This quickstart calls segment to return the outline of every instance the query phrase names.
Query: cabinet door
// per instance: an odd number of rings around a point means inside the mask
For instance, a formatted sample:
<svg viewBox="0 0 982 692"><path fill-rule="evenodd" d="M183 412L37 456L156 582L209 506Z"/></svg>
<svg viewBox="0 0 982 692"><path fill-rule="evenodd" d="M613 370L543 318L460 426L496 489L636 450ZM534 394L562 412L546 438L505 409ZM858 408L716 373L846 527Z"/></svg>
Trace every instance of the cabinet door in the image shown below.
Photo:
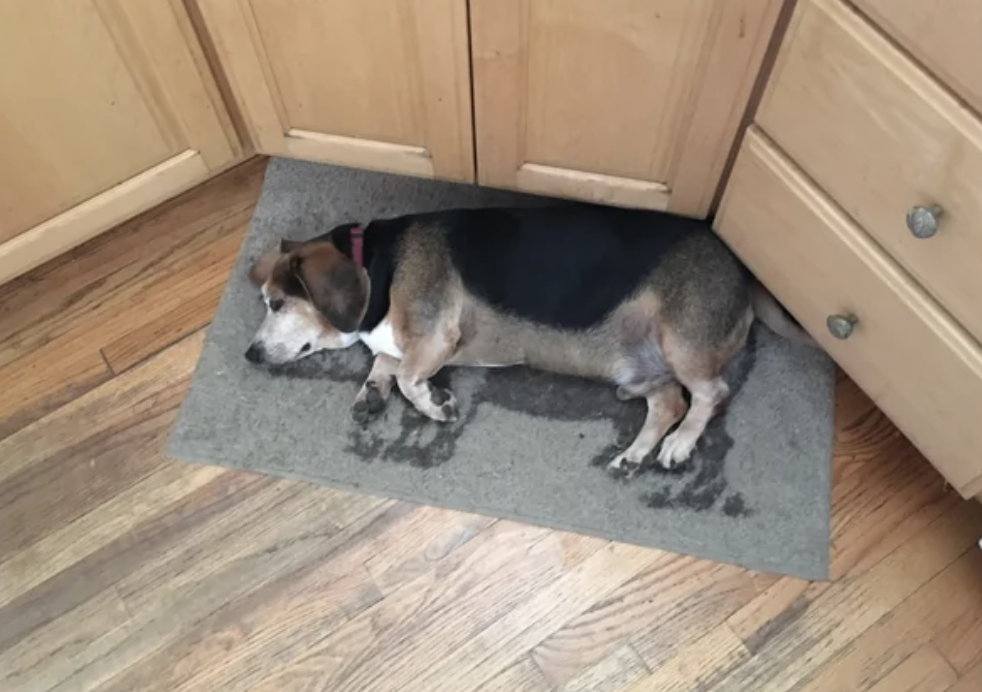
<svg viewBox="0 0 982 692"><path fill-rule="evenodd" d="M223 116L217 93L209 79L187 15L179 0L3 0L0 4L0 283L30 268L198 182L236 157L238 145Z"/></svg>
<svg viewBox="0 0 982 692"><path fill-rule="evenodd" d="M706 215L730 152L783 1L779 0L471 0L478 181L484 184L630 206L669 210L692 216Z"/></svg>
<svg viewBox="0 0 982 692"><path fill-rule="evenodd" d="M264 153L420 176L472 182L474 176L466 0L196 0L244 120L257 148Z"/></svg>

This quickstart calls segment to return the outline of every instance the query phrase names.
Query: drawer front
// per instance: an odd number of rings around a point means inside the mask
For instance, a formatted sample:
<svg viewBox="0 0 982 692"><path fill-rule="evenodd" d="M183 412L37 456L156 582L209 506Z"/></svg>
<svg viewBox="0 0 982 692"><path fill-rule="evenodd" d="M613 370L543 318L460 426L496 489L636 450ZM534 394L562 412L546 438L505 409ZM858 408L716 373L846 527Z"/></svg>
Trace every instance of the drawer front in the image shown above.
<svg viewBox="0 0 982 692"><path fill-rule="evenodd" d="M718 232L830 354L966 498L982 491L982 434L978 411L982 396L982 353L968 336L824 194L754 128L747 134L722 201L716 223ZM832 337L826 322L833 314L857 318L851 334L844 341Z"/></svg>
<svg viewBox="0 0 982 692"><path fill-rule="evenodd" d="M978 111L982 112L982 17L982 3L973 0L853 0L874 22L890 35Z"/></svg>
<svg viewBox="0 0 982 692"><path fill-rule="evenodd" d="M982 255L982 123L873 29L866 20L838 0L803 0L798 6L756 119L771 138L871 235L978 338L982 339L982 311L979 307L982 283L979 259ZM917 238L908 227L907 214L912 208L936 206L943 209L934 236Z"/></svg>

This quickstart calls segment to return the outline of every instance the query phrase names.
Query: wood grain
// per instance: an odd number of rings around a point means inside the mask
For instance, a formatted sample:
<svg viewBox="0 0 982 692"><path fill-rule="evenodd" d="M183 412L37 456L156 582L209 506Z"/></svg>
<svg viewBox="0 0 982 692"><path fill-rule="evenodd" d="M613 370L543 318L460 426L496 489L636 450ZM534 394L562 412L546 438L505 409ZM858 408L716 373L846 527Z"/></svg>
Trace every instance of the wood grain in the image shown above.
<svg viewBox="0 0 982 692"><path fill-rule="evenodd" d="M467 3L463 0L336 0L328 4L311 0L193 0L220 60L231 91L257 149L264 153L468 182L475 179L468 52Z"/></svg>
<svg viewBox="0 0 982 692"><path fill-rule="evenodd" d="M873 19L875 23L936 74L954 91L973 106L977 113L982 113L982 72L971 67L978 59L978 45L976 41L982 22L982 7L975 3L967 3L960 0L935 0L929 4L918 0L855 0L855 4Z"/></svg>
<svg viewBox="0 0 982 692"><path fill-rule="evenodd" d="M72 393L72 382L45 385L59 405L0 439L0 687L6 692L310 692L316 691L644 692L976 692L982 679L982 555L974 545L982 529L982 508L962 501L847 377L838 381L833 499L833 581L809 583L485 517L405 504L229 470L180 464L165 459L161 444L196 359L211 288L196 293L192 284L227 268L260 185L261 165L228 173L201 191L78 249L76 260L59 259L5 288L16 301L0 301L0 363L14 363L38 349L50 348L52 369L86 338L106 350L121 372ZM36 404L9 398L0 417L19 417ZM192 295L189 301L169 302L174 289ZM109 342L100 342L100 326L112 322Z"/></svg>
<svg viewBox="0 0 982 692"><path fill-rule="evenodd" d="M616 692L630 686L635 681L648 677L651 671L629 643L619 647L593 665L585 668L574 677L555 689L559 692Z"/></svg>
<svg viewBox="0 0 982 692"><path fill-rule="evenodd" d="M544 692L551 689L541 671L529 657L525 656L513 665L498 674L480 686L476 692Z"/></svg>
<svg viewBox="0 0 982 692"><path fill-rule="evenodd" d="M941 655L931 648L924 648L913 654L874 686L870 688L870 692L946 692L955 682L958 676Z"/></svg>
<svg viewBox="0 0 982 692"><path fill-rule="evenodd" d="M588 0L471 0L470 19L478 180L483 184L603 203L673 211L694 216L705 216L718 185L782 4L781 0L691 0L682 4L671 0L610 0L602 5Z"/></svg>
<svg viewBox="0 0 982 692"><path fill-rule="evenodd" d="M687 557L664 553L641 573L612 592L609 596L566 623L533 649L533 657L553 684L563 684L580 670L597 662L626 641L630 641L647 665L654 670L659 667L674 649L685 644L722 620L757 594L751 572L727 566L717 565Z"/></svg>

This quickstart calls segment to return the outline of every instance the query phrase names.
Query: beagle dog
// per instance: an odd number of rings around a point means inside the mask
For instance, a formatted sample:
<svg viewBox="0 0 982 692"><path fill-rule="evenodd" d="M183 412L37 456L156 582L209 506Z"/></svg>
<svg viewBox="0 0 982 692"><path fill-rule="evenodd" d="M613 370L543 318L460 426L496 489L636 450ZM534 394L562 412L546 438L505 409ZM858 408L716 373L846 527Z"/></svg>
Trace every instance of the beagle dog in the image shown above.
<svg viewBox="0 0 982 692"><path fill-rule="evenodd" d="M454 393L434 386L429 379L445 366L503 367L522 364L549 371L605 380L616 386L620 399L645 398L647 417L634 443L610 461L608 468L617 475L631 475L661 442L657 460L667 470L685 462L729 390L721 375L724 365L743 347L755 316L783 337L806 342L809 338L756 282L706 222L664 213L580 204L538 208L459 209L376 220L364 226L348 223L306 242L282 240L278 248L264 253L250 269L250 280L260 288L268 311L245 355L254 364L281 365L325 349L343 349L362 341L374 354L373 367L351 406L354 419L363 424L382 410L395 384L416 409L436 422L454 421L458 414Z"/></svg>

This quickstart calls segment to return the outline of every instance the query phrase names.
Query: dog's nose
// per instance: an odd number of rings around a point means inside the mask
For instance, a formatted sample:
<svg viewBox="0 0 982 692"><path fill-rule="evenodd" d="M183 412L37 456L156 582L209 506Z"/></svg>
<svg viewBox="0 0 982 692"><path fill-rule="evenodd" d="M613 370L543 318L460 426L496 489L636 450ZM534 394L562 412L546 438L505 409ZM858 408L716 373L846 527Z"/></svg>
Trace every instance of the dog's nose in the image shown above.
<svg viewBox="0 0 982 692"><path fill-rule="evenodd" d="M252 343L245 353L245 358L250 362L256 364L263 362L264 358L264 352L262 346L255 343Z"/></svg>

